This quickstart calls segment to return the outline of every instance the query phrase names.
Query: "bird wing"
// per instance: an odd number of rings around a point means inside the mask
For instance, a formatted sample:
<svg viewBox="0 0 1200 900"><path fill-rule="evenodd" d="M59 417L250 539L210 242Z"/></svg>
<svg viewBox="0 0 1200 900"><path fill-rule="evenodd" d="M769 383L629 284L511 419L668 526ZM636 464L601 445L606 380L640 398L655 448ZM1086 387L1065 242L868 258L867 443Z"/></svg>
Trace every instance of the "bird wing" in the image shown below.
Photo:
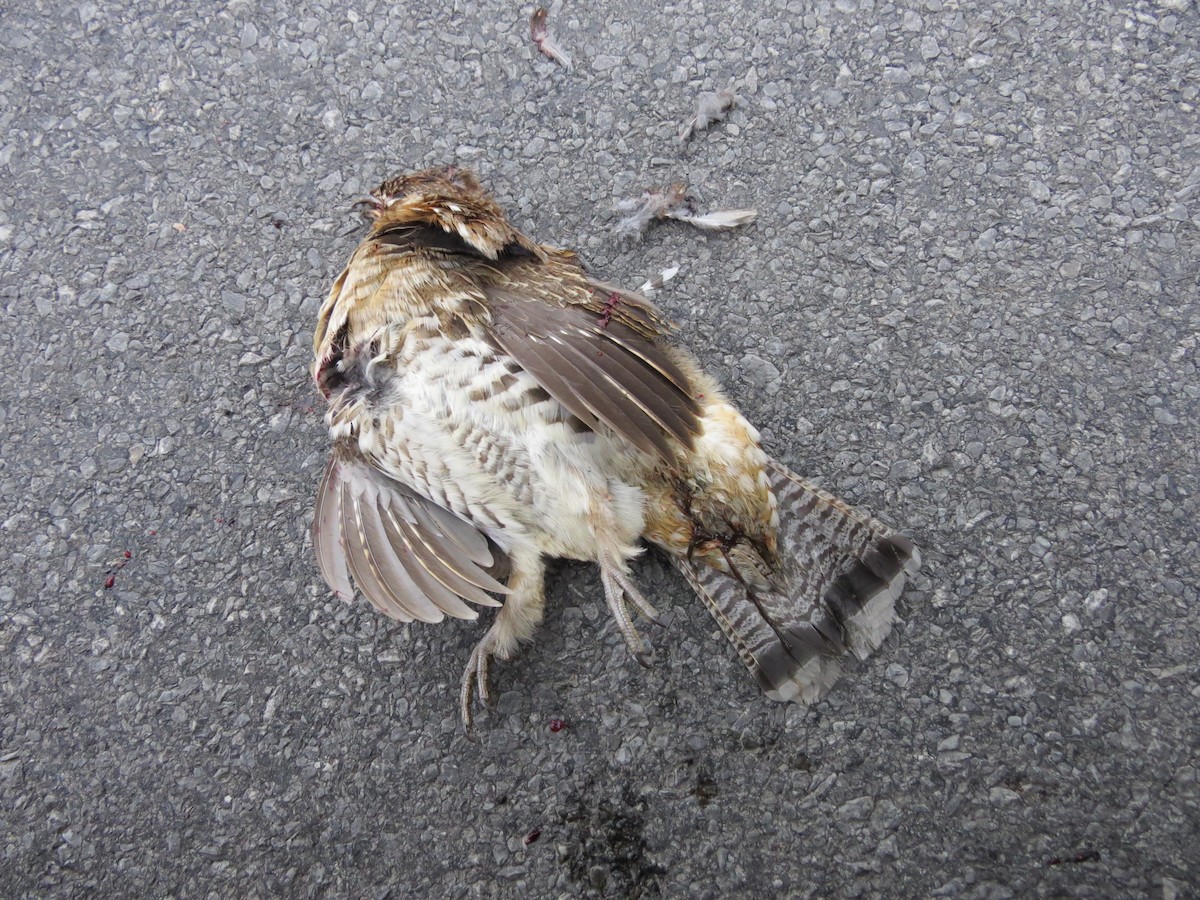
<svg viewBox="0 0 1200 900"><path fill-rule="evenodd" d="M327 584L343 599L352 599L355 585L378 610L399 621L440 622L446 615L474 620L478 613L463 601L486 606L502 605L488 594L509 594L509 589L495 579L507 573L508 560L504 552L468 522L385 475L369 463L352 444L342 441L335 445L319 488L313 526L313 542L320 570Z"/></svg>
<svg viewBox="0 0 1200 900"><path fill-rule="evenodd" d="M550 395L590 428L602 423L645 453L672 461L680 446L690 449L699 430L700 407L687 378L660 337L670 328L650 303L639 296L590 282L537 276L536 264L521 265L518 275L487 283L483 288L490 314L489 338L539 382Z"/></svg>

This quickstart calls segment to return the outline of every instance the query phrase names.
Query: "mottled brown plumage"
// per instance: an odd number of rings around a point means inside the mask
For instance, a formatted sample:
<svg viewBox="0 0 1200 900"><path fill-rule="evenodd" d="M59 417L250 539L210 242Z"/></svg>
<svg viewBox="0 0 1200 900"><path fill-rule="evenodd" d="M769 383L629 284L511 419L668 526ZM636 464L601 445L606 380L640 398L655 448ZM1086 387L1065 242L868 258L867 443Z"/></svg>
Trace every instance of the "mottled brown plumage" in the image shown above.
<svg viewBox="0 0 1200 900"><path fill-rule="evenodd" d="M507 658L541 621L544 558L558 556L597 562L607 602L633 655L648 659L629 606L654 619L655 610L633 584L628 565L644 540L661 547L694 587L765 691L774 699L812 701L829 687L846 652L865 657L881 643L891 626L894 599L920 559L910 542L794 475L762 451L757 434L689 354L670 343L670 325L645 297L590 279L573 253L537 244L516 230L470 172L442 168L390 179L374 192L366 208L373 224L322 306L314 336L314 378L328 402L327 422L336 445L318 495L314 542L321 571L333 590L349 600L356 586L381 612L402 621L476 617L477 606L501 606L494 623L471 656L459 696L465 723L470 723L473 689L486 701L491 657Z"/></svg>

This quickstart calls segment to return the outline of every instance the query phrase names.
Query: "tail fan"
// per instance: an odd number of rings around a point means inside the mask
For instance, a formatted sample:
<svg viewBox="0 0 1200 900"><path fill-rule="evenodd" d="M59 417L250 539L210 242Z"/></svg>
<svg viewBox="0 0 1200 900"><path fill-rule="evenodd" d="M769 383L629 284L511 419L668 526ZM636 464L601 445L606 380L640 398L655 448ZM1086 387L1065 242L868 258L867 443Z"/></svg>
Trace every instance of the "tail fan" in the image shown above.
<svg viewBox="0 0 1200 900"><path fill-rule="evenodd" d="M864 660L885 641L895 619L894 604L909 576L919 571L921 555L911 541L793 473L773 459L768 461L767 474L778 502L780 571L774 581L787 587L782 591L754 589L742 579L685 557L671 557L707 607L769 698L774 700L812 703L820 699L838 678L840 658L850 653Z"/></svg>

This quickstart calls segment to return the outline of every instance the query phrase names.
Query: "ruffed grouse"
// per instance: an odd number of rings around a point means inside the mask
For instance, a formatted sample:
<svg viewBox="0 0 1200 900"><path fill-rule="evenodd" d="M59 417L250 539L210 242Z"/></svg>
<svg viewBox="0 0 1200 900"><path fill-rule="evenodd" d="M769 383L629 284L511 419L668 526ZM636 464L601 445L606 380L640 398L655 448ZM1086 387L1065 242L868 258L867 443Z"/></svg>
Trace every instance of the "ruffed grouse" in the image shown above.
<svg viewBox="0 0 1200 900"><path fill-rule="evenodd" d="M661 548L692 585L769 698L812 702L837 678L839 658L850 652L865 659L892 628L894 601L921 558L910 541L794 474L761 450L758 434L687 352L669 342L670 325L644 297L589 278L574 253L536 243L515 229L471 173L449 167L398 177L381 184L366 204L373 225L324 301L314 335L314 377L328 404L326 419L335 445L317 497L313 536L321 573L335 592L349 601L356 587L383 613L402 622L477 618L476 606L499 607L494 622L469 659L459 694L464 724L470 725L474 690L487 703L491 657L507 659L542 620L544 559L560 557L597 562L607 603L633 656L647 659L629 607L654 620L656 613L634 584L629 567L642 539Z"/></svg>

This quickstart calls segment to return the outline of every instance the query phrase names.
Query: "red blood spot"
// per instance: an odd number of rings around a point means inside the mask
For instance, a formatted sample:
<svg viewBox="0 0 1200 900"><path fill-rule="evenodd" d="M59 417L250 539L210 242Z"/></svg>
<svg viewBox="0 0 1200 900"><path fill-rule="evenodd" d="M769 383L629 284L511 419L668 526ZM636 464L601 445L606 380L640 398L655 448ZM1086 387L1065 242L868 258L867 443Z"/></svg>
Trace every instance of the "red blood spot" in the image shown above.
<svg viewBox="0 0 1200 900"><path fill-rule="evenodd" d="M614 312L621 302L622 299L620 294L614 291L609 293L604 302L603 311L599 321L600 328L606 328L611 321Z"/></svg>
<svg viewBox="0 0 1200 900"><path fill-rule="evenodd" d="M528 846L535 842L540 838L541 834L540 830L535 828L531 831L522 839L525 846Z"/></svg>
<svg viewBox="0 0 1200 900"><path fill-rule="evenodd" d="M553 718L549 720L548 726L551 732L557 733L563 730L567 727L567 723L564 719L558 718Z"/></svg>
<svg viewBox="0 0 1200 900"><path fill-rule="evenodd" d="M157 535L157 531L155 530L151 530L147 533L151 536L155 536Z"/></svg>
<svg viewBox="0 0 1200 900"><path fill-rule="evenodd" d="M126 560L131 559L132 555L131 551L127 550L123 551L123 555Z"/></svg>
<svg viewBox="0 0 1200 900"><path fill-rule="evenodd" d="M114 587L115 581L115 575L109 575L106 580L104 584L105 589L110 589Z"/></svg>

